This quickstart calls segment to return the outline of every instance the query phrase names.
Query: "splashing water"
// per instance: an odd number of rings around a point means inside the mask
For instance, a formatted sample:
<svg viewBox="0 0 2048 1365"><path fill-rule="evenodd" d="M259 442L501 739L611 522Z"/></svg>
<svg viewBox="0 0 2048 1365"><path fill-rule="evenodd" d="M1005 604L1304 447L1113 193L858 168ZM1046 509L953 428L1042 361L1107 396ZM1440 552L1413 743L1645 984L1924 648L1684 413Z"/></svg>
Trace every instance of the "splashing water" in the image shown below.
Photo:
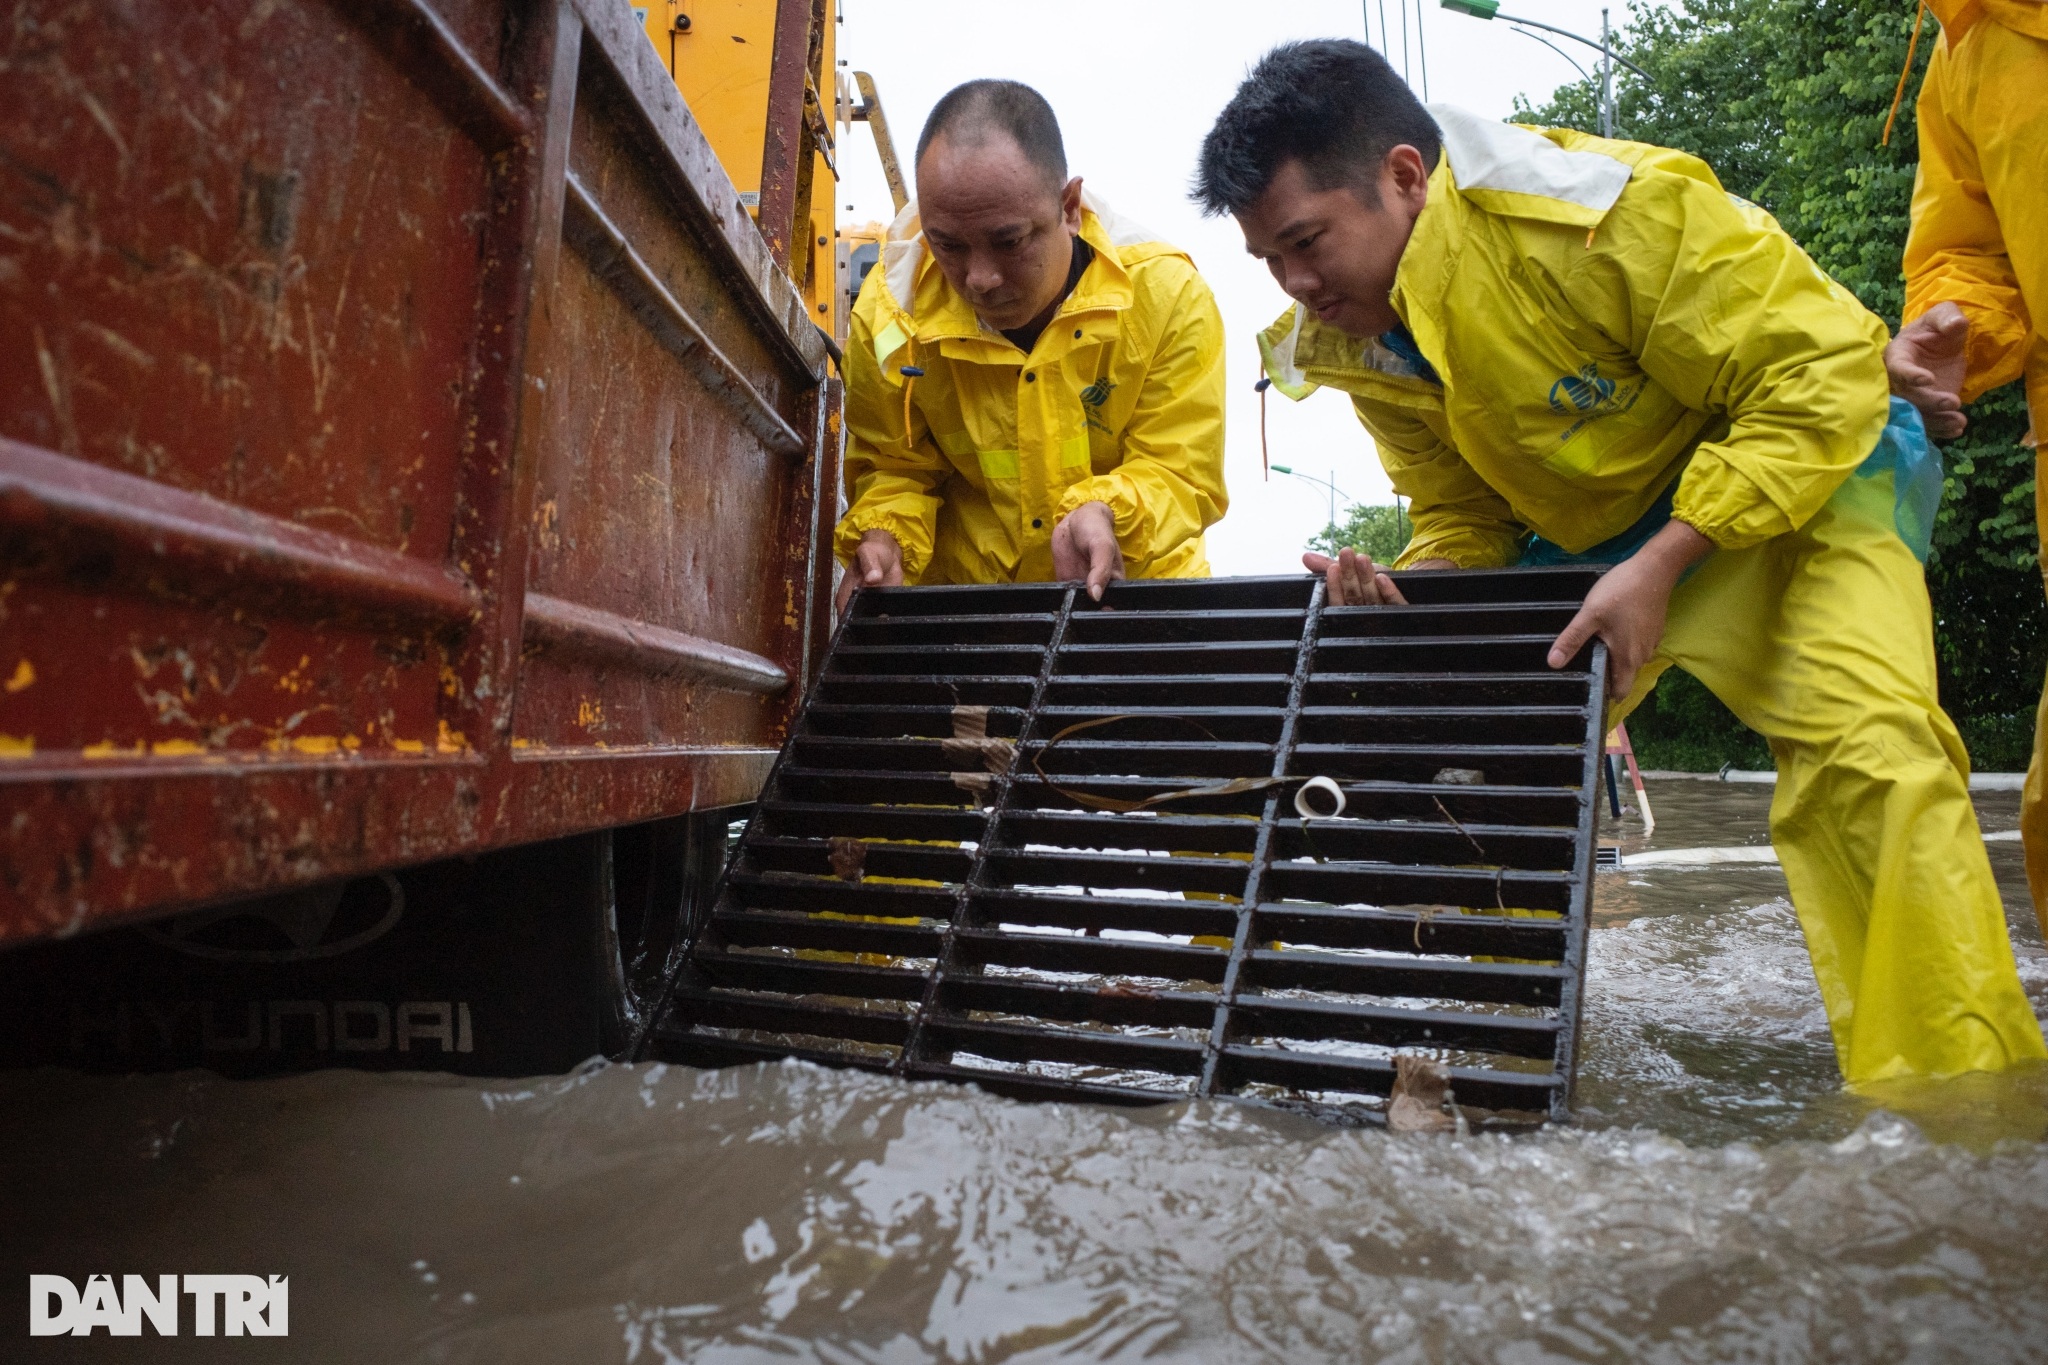
<svg viewBox="0 0 2048 1365"><path fill-rule="evenodd" d="M1012 1103L968 1090L780 1064L723 1071L593 1065L570 1077L502 1083L335 1072L251 1084L190 1075L109 1080L49 1071L0 1077L6 1273L246 1270L291 1278L292 1361L1033 1361L1059 1359L1234 1361L2035 1360L2048 1336L2048 1068L1882 1096L1914 1121L1841 1092L1797 924L1774 868L1604 877L1589 965L1579 1124L1526 1136L1410 1137L1338 1129L1220 1102L1134 1110ZM1659 845L1728 842L1768 794L1674 784L1659 808ZM2018 848L1994 845L2030 992L2048 1004L2048 962L2016 884ZM106 1337L27 1341L27 1359L135 1359ZM263 1342L151 1341L151 1359L254 1358Z"/></svg>

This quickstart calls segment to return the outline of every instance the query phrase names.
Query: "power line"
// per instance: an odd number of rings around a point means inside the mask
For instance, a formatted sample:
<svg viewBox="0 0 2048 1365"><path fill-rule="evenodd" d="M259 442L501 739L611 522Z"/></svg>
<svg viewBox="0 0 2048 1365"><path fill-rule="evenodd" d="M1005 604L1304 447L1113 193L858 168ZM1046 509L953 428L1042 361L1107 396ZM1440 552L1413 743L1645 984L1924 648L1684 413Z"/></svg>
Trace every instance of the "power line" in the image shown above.
<svg viewBox="0 0 2048 1365"><path fill-rule="evenodd" d="M1417 26L1416 33L1417 39L1418 59L1422 80L1423 99L1427 103L1429 96L1429 88L1426 53L1426 46L1424 40L1424 21L1423 0L1416 0L1417 10Z"/></svg>

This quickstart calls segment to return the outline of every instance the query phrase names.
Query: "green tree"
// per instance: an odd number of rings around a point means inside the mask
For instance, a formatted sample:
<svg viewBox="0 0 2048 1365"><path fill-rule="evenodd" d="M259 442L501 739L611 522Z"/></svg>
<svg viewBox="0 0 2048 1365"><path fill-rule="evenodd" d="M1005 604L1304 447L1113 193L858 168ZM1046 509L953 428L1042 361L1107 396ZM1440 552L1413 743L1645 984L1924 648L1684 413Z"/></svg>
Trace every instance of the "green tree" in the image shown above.
<svg viewBox="0 0 2048 1365"><path fill-rule="evenodd" d="M1630 19L1616 47L1652 75L1650 82L1616 67L1617 136L1686 150L1706 160L1729 188L1769 207L1762 188L1779 163L1782 128L1778 107L1766 92L1770 49L1744 21L1744 13L1757 7L1752 0L1694 0L1679 10L1630 1ZM1559 87L1544 105L1532 107L1524 96L1516 96L1514 122L1598 132L1598 83L1588 79Z"/></svg>
<svg viewBox="0 0 2048 1365"><path fill-rule="evenodd" d="M1617 70L1617 135L1691 151L1711 164L1729 189L1770 209L1818 263L1895 329L1903 306L1902 258L1917 151L1913 102L1936 34L1924 31L1888 147L1880 142L1915 20L1912 7L1889 0L1690 0L1683 11L1634 3L1620 47L1651 79ZM1945 447L1946 491L1928 570L1944 703L1958 721L1979 768L2023 767L2048 647L2037 562L2032 453L2019 444L2027 420L2017 385L1987 395L1971 408L1969 433ZM1668 708L1661 697L1631 727L1647 739L1707 736L1692 749L1728 742L1732 722L1695 683L1674 679ZM1562 86L1540 107L1517 101L1515 121L1593 131L1597 126L1596 91L1589 81Z"/></svg>
<svg viewBox="0 0 2048 1365"><path fill-rule="evenodd" d="M1348 547L1367 553L1378 564L1392 563L1405 547L1414 529L1400 505L1373 505L1355 504L1349 509L1344 521L1339 525L1327 527L1307 542L1306 549L1333 555L1341 548Z"/></svg>

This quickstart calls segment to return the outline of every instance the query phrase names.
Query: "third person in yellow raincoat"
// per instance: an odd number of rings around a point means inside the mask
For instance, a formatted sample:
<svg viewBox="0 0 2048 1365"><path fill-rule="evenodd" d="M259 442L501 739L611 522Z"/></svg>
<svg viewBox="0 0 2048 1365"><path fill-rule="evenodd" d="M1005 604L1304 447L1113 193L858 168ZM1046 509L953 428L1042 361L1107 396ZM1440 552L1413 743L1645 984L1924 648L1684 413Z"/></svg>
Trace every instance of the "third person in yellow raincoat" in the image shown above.
<svg viewBox="0 0 2048 1365"><path fill-rule="evenodd" d="M1250 248L1298 303L1264 338L1268 376L1290 397L1327 385L1348 391L1416 525L1403 566L1448 569L1569 561L1612 564L1550 654L1561 667L1596 633L1610 646L1611 723L1637 705L1667 666L1683 665L1770 742L1779 770L1771 827L1806 938L1844 1077L1852 1083L2000 1068L2048 1053L2017 976L2001 903L1966 788L1967 754L1937 700L1931 614L1919 561L1941 486L1915 412L1886 396L1883 324L1815 266L1766 213L1725 193L1704 163L1678 152L1568 132L1511 127L1438 105L1426 112L1379 56L1357 42L1325 41L1284 46L1263 59L1203 145L1197 196L1210 211L1235 213ZM1396 586L1348 550L1323 569L1335 601L1400 601Z"/></svg>
<svg viewBox="0 0 2048 1365"><path fill-rule="evenodd" d="M1906 254L1906 324L1885 355L1893 390L1919 407L1936 437L1953 437L1963 430L1962 404L2024 376L2036 457L2037 520L2048 529L2048 483L2037 452L2048 413L2048 341L2040 326L2048 307L2048 5L2035 0L1928 0L1943 29L1917 103L1920 153ZM2038 919L2048 933L2048 692L2044 692L2021 815L2028 875Z"/></svg>
<svg viewBox="0 0 2048 1365"><path fill-rule="evenodd" d="M916 149L917 198L892 225L854 309L846 352L849 507L837 527L836 553L848 567L839 602L867 585L1083 580L1096 598L1113 577L1206 577L1203 532L1223 515L1223 335L1212 295L1185 254L1112 212L1069 177L1054 113L1038 93L1014 82L983 80L958 87L936 104Z"/></svg>

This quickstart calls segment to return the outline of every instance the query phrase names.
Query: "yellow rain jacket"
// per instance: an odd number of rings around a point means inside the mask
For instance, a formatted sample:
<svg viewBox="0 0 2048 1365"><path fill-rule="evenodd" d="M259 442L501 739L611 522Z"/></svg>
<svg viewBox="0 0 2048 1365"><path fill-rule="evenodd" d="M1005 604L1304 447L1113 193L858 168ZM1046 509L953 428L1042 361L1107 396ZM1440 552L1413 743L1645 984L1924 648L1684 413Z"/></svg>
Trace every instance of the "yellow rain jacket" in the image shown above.
<svg viewBox="0 0 2048 1365"><path fill-rule="evenodd" d="M2048 419L2048 340L2039 321L2048 309L2048 5L2034 0L1932 0L1943 29L1917 102L1920 154L1905 261L1907 321L1948 300L1959 304L1971 321L1963 399L1970 402L1991 389L2024 376L2033 436L2039 438ZM2044 691L2021 818L2029 880L2042 929L2048 933L2048 691ZM2037 520L2048 529L2048 479L2037 454Z"/></svg>
<svg viewBox="0 0 2048 1365"><path fill-rule="evenodd" d="M1266 335L1267 374L1290 397L1323 383L1346 390L1378 444L1396 492L1411 500L1415 532L1401 563L1444 557L1465 568L1515 564L1525 530L1579 553L1630 528L1677 477L1674 513L1727 550L1755 544L1804 523L1869 452L1886 420L1882 323L1818 269L1764 211L1727 195L1705 164L1683 153L1556 130L1542 136L1434 105L1450 154L1441 160L1398 273L1392 301L1444 383L1432 383L1380 342L1358 343L1296 309ZM1478 164L1483 175L1462 186L1453 173L1460 160Z"/></svg>
<svg viewBox="0 0 2048 1365"><path fill-rule="evenodd" d="M1131 577L1204 577L1209 572L1202 533L1225 514L1223 327L1211 294L1187 256L1084 194L1081 234L1095 256L1028 356L981 321L930 260L912 203L890 227L880 262L867 278L853 312L846 351L847 511L837 526L836 554L848 563L866 530L884 529L897 538L908 584L1044 581L1052 578L1051 535L1059 520L1090 500L1106 503Z"/></svg>
<svg viewBox="0 0 2048 1365"><path fill-rule="evenodd" d="M1960 305L1972 321L1964 401L2024 376L2037 432L2048 407L2048 339L2034 323L2036 309L2048 308L2048 5L2036 0L1932 0L1944 28L1918 99L1920 154L1905 261L1907 322L1946 300Z"/></svg>
<svg viewBox="0 0 2048 1365"><path fill-rule="evenodd" d="M1632 528L1675 483L1674 512L1720 547L1672 595L1665 640L1607 723L1624 718L1674 662L1693 673L1770 742L1779 768L1771 825L1813 961L1844 1076L1852 1083L1995 1068L2048 1054L2017 977L2001 904L1966 789L1967 753L1937 701L1930 611L1919 563L1894 528L1891 474L1855 474L1886 425L1885 326L1823 274L1766 213L1725 193L1704 163L1677 152L1561 131L1511 127L1432 105L1446 145L1391 294L1414 348L1351 339L1294 309L1261 338L1269 376L1292 397L1326 384L1350 393L1397 491L1411 499L1415 533L1402 562L1444 557L1465 568L1515 564L1529 531L1577 554Z"/></svg>

